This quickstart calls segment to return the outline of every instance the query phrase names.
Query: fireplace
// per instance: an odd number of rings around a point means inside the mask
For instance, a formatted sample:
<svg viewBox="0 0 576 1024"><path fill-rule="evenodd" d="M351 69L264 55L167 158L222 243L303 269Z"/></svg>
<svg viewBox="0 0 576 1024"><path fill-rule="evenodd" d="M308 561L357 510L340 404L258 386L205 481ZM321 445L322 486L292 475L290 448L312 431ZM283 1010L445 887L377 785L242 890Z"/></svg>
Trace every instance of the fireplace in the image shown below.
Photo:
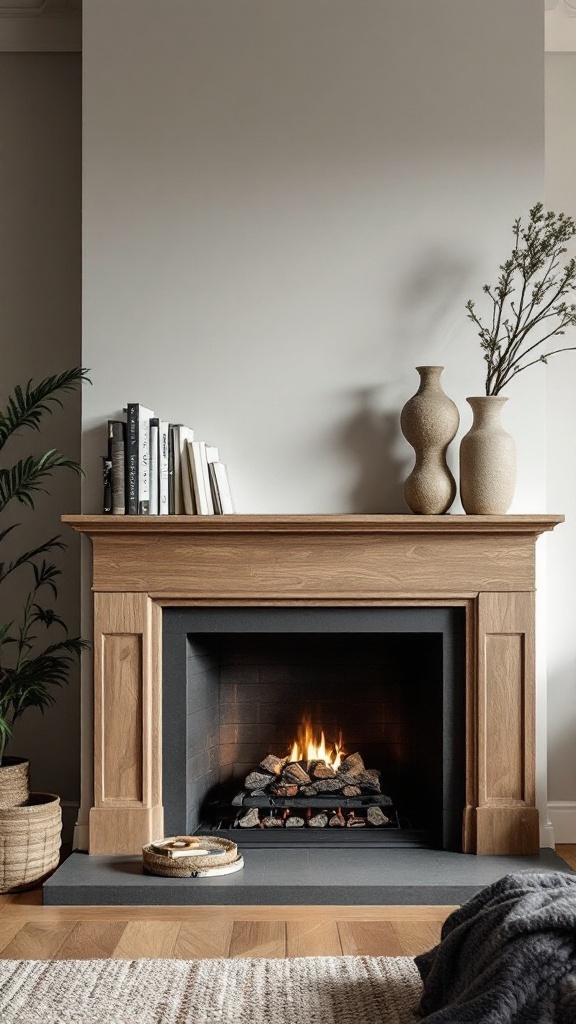
<svg viewBox="0 0 576 1024"><path fill-rule="evenodd" d="M284 609L304 617L299 633L308 634L315 614L442 610L457 610L464 620L464 724L454 729L464 740L463 769L453 789L464 791L460 846L463 852L483 854L532 854L539 849L538 811L535 805L535 692L534 639L535 541L542 532L552 530L564 517L548 515L500 516L236 516L205 517L67 516L63 520L91 538L93 550L94 632L94 802L90 815L90 854L138 854L143 844L166 833L177 822L169 805L174 798L162 783L172 734L167 734L162 712L166 680L163 671L163 616L198 611L252 615ZM455 836L452 810L442 807L442 829ZM454 764L463 757L455 747ZM184 627L183 645L190 631Z"/></svg>
<svg viewBox="0 0 576 1024"><path fill-rule="evenodd" d="M417 846L461 850L465 787L465 614L462 608L379 608L367 607L285 608L165 608L163 619L163 802L167 834L213 832L251 846ZM343 764L337 772L325 766L324 758L317 761L290 752L304 720L317 738L324 734L329 751L340 742Z"/></svg>

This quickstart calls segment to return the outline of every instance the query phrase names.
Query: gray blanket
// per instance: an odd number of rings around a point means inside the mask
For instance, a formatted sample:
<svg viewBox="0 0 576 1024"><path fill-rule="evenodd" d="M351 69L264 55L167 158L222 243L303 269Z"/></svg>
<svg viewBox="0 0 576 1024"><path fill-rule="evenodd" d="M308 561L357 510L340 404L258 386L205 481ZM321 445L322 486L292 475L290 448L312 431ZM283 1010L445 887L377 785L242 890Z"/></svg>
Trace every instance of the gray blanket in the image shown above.
<svg viewBox="0 0 576 1024"><path fill-rule="evenodd" d="M542 873L521 872L508 875L481 891L446 920L439 945L415 959L425 988L418 1012L428 1024L576 1024L576 875L560 872Z"/></svg>

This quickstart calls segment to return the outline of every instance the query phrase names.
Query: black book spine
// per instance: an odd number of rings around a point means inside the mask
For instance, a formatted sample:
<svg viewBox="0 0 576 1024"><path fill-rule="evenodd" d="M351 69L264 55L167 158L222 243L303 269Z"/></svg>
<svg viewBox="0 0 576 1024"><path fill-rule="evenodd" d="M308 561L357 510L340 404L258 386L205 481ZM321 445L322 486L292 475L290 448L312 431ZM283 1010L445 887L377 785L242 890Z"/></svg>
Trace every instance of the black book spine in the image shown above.
<svg viewBox="0 0 576 1024"><path fill-rule="evenodd" d="M128 403L127 408L126 445L126 513L132 515L138 515L138 467L139 463L138 444L138 403Z"/></svg>
<svg viewBox="0 0 576 1024"><path fill-rule="evenodd" d="M126 511L126 490L125 469L126 463L125 440L125 422L117 420L108 420L108 456L112 463L112 515L124 515Z"/></svg>
<svg viewBox="0 0 576 1024"><path fill-rule="evenodd" d="M103 514L112 514L112 461L107 457L102 457L103 469Z"/></svg>

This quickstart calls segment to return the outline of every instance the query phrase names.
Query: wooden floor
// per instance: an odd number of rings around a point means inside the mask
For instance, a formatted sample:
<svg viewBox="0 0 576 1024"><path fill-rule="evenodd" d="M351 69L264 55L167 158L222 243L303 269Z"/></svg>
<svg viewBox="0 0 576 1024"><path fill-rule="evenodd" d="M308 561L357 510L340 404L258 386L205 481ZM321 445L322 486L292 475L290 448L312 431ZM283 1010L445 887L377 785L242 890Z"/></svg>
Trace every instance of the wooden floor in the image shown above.
<svg viewBox="0 0 576 1024"><path fill-rule="evenodd" d="M449 906L427 907L277 907L42 907L39 889L27 893L0 897L0 958L33 959L137 958L148 957L176 958L329 956L334 955L411 956L431 948L439 940L441 925L454 908ZM576 848L575 844L557 847L557 852L576 870Z"/></svg>

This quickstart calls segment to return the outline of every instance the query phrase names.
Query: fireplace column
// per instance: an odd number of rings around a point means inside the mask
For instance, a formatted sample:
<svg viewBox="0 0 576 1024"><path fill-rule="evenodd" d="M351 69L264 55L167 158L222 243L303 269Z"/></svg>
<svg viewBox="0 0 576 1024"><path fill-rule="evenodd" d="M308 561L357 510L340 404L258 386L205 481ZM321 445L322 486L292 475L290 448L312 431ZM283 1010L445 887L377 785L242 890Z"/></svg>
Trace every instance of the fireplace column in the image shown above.
<svg viewBox="0 0 576 1024"><path fill-rule="evenodd" d="M95 593L94 598L94 805L90 813L90 852L111 854L140 853L143 845L163 835L163 818L161 764L161 645L162 607L146 593L119 593Z"/></svg>

